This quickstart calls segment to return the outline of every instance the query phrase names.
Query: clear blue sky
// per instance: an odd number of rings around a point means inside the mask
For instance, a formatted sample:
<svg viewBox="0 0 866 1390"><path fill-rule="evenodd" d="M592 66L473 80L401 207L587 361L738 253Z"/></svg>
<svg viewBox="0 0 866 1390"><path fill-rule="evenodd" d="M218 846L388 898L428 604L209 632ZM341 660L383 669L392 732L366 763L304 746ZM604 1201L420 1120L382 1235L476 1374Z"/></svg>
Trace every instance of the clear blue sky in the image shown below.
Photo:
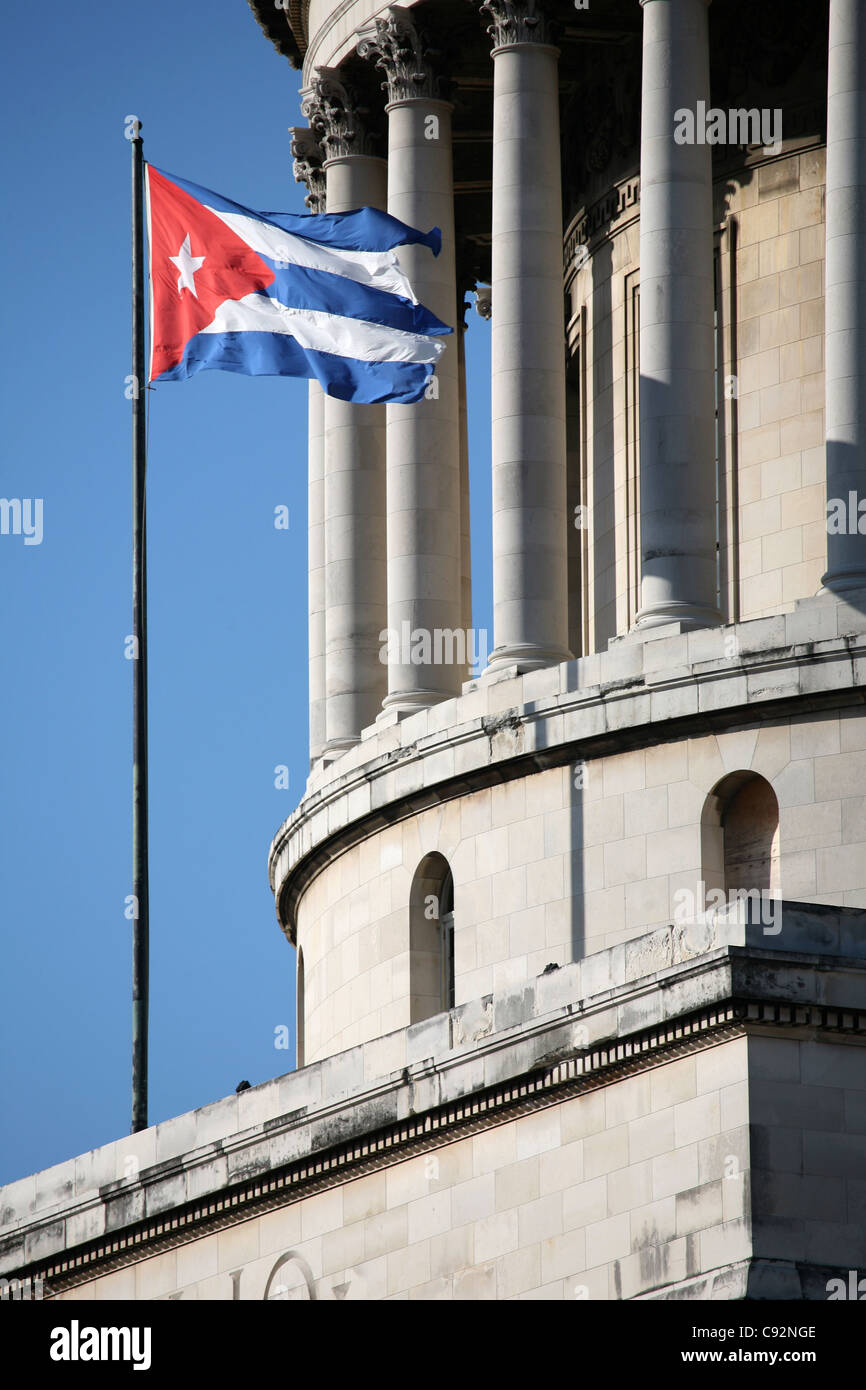
<svg viewBox="0 0 866 1390"><path fill-rule="evenodd" d="M25 547L22 536L0 536L3 659L0 785L0 907L3 949L0 982L0 1183L120 1137L129 1130L131 925L123 915L131 877L131 667L122 654L130 624L130 406L123 396L129 365L129 146L122 134L126 114L141 118L146 158L250 207L303 211L302 190L292 179L288 126L299 123L298 76L264 38L244 0L215 0L204 8L154 0L145 9L85 1L47 13L19 4L7 12L2 155L4 302L0 497L44 499L43 544ZM306 380L247 378L212 372L152 392L148 481L151 895L151 1123L228 1095L243 1077L255 1084L294 1067L294 953L278 930L266 870L268 843L303 791L308 762L306 576ZM489 329L473 311L468 342L473 473L476 627L489 626ZM291 1051L274 1050L274 1029L291 1025ZM290 507L290 531L274 530L274 507ZM290 766L291 789L274 788L276 764Z"/></svg>

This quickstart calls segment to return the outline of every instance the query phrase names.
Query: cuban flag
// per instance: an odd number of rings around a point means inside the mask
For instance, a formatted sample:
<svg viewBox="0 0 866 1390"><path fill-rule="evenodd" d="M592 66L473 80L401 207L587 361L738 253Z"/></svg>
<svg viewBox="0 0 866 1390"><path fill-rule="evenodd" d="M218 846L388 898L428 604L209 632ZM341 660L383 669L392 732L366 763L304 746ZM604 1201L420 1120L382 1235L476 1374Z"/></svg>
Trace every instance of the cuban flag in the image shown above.
<svg viewBox="0 0 866 1390"><path fill-rule="evenodd" d="M345 401L410 403L420 400L452 329L419 304L392 248L411 243L426 245L437 256L442 245L439 228L424 234L373 208L329 216L253 212L210 191L146 165L146 182L151 298L151 382L185 379L204 369L220 369L244 374L315 377L329 395Z"/></svg>

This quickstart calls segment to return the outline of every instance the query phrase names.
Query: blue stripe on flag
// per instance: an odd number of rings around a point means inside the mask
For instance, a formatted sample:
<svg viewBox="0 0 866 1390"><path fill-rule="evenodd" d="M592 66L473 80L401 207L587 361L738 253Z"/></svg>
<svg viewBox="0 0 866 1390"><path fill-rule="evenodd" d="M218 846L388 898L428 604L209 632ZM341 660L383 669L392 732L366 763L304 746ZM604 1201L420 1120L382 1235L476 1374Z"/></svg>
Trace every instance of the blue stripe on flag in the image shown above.
<svg viewBox="0 0 866 1390"><path fill-rule="evenodd" d="M392 293L353 281L343 276L306 267L292 266L282 268L266 257L262 257L266 264L275 266L275 282L266 287L266 294L287 307L314 310L362 320L413 333L435 336L449 334L453 331L427 308Z"/></svg>
<svg viewBox="0 0 866 1390"><path fill-rule="evenodd" d="M287 375L318 379L327 394L338 399L360 403L414 403L423 398L426 385L433 371L431 363L371 362L302 348L291 335L245 331L225 333L199 333L188 342L181 362L160 375L157 381L184 380L202 370L217 369L247 375Z"/></svg>

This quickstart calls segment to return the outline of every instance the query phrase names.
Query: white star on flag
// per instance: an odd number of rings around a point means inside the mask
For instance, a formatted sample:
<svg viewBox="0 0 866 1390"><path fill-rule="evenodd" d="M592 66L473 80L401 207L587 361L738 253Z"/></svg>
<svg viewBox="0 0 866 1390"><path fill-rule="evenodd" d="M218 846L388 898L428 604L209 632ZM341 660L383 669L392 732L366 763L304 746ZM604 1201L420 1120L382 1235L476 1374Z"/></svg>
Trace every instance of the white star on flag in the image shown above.
<svg viewBox="0 0 866 1390"><path fill-rule="evenodd" d="M176 265L180 272L178 279L178 294L185 288L189 289L196 298L197 296L194 280L194 275L200 268L206 259L204 256L196 257L191 254L190 237L188 232L176 256L168 257Z"/></svg>

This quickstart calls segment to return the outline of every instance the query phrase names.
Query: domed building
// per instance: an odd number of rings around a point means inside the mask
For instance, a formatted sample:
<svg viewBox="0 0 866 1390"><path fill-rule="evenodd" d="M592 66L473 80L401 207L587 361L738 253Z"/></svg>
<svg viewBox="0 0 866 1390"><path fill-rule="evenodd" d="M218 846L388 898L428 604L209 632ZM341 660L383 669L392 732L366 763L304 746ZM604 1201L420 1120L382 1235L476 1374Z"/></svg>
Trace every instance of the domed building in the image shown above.
<svg viewBox="0 0 866 1390"><path fill-rule="evenodd" d="M268 864L280 926L297 952L298 1071L114 1144L4 1192L3 1273L46 1280L56 1297L471 1299L824 1299L866 1263L866 10L858 0L590 0L438 0L378 8L372 0L250 0L264 33L302 74L302 124L293 130L294 167L315 216L371 205L443 238L441 254L413 245L398 253L419 300L456 330L419 405L349 405L309 386L310 775L302 801L272 842ZM474 667L465 355L466 303L473 298L492 333L493 642L483 670Z"/></svg>

